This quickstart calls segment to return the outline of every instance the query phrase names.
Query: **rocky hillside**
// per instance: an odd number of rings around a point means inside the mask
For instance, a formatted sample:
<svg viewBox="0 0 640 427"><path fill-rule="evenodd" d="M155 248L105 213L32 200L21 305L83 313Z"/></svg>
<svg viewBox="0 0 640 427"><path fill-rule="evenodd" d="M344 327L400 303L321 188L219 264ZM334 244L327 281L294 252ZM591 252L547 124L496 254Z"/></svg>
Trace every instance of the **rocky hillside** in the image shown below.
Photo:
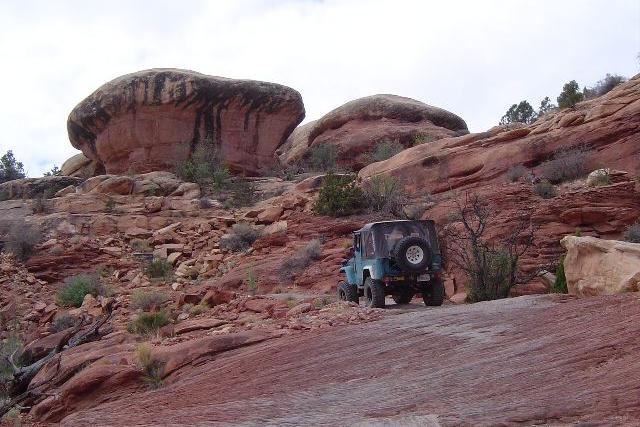
<svg viewBox="0 0 640 427"><path fill-rule="evenodd" d="M361 185L376 179L395 179L406 191L405 208L417 208L418 216L435 219L442 230L462 197L477 193L492 209L487 234L498 242L512 231L522 211L530 214L536 238L520 264L527 279L513 289L512 295L549 292L549 282L533 274L556 266L565 252L559 241L569 234L585 235L563 240L573 264L566 275L571 293L585 296L638 290L640 273L633 262L615 268L617 243L603 243L596 238L617 239L640 215L640 75L599 98L544 115L532 124L499 127L470 135L462 117L405 97L378 95L354 100L301 127L305 107L297 91L277 84L212 77L189 71L156 69L126 75L105 84L74 108L67 122L71 144L82 151L62 165L62 176L20 179L0 184L0 241L6 248L0 256L0 310L3 366L13 379L3 382L13 400L2 407L26 423L96 424L157 426L158 420L245 425L268 419L273 424L345 424L368 420L490 424L507 419L514 424L637 419L637 402L618 403L633 388L628 371L639 368L622 348L638 334L619 325L639 316L631 297L598 298L589 301L557 296L530 297L473 305L427 309L413 305L387 310L371 309L335 300L341 262L348 255L353 233L365 223L398 214L365 209L351 216L329 217L316 214L312 208L326 179L324 173L275 173L305 163L318 147L332 147L339 168L358 171ZM216 148L218 167L230 167L222 185L177 176L175 167L203 146ZM466 297L462 272L448 263L445 289L452 302L463 303ZM505 397L515 388L522 404L509 410L512 400L454 385L482 383L477 378L491 378ZM571 384L579 379L594 401L613 396L599 411L585 399L569 403ZM374 374L359 375L353 346L373 355ZM407 397L392 404L362 404L375 390ZM368 155L391 141L403 151L375 164ZM595 281L581 274L604 262L611 267ZM572 329L559 331L547 325L550 312L557 323L572 323ZM640 252L631 242L623 247L626 261ZM581 349L569 338L585 335L592 339ZM414 379L419 377L439 385L428 392ZM518 371L504 366L527 366L526 383ZM307 407L331 408L334 419ZM501 408L496 414L476 408L494 404ZM569 378L549 386L548 377ZM395 368L383 362L389 357L399 361ZM569 180L565 175L567 164L575 174ZM537 349L534 358L521 344ZM334 386L349 383L349 393ZM286 414L289 407L305 416ZM450 406L464 395L465 404Z"/></svg>

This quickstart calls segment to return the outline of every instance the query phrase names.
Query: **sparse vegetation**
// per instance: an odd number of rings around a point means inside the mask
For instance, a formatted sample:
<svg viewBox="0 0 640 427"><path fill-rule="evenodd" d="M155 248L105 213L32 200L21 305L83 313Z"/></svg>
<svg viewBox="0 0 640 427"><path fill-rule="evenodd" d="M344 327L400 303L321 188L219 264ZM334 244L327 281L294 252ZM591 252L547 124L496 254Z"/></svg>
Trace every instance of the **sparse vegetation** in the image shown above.
<svg viewBox="0 0 640 427"><path fill-rule="evenodd" d="M509 168L506 173L506 177L509 182L516 182L520 180L525 174L528 170L522 165L517 165Z"/></svg>
<svg viewBox="0 0 640 427"><path fill-rule="evenodd" d="M497 242L486 237L486 225L492 221L493 214L489 206L476 195L467 195L463 203L456 201L456 207L451 221L443 230L447 256L451 262L460 268L467 277L468 300L474 302L504 298L508 296L509 290L518 282L519 268L519 260L533 244L535 230L531 223L531 213L527 211L521 211L516 214L516 221L507 234Z"/></svg>
<svg viewBox="0 0 640 427"><path fill-rule="evenodd" d="M7 251L11 253L19 260L25 262L33 253L34 247L41 241L41 231L33 225L28 224L23 220L19 220L12 223L5 239L5 247Z"/></svg>
<svg viewBox="0 0 640 427"><path fill-rule="evenodd" d="M38 197L33 200L32 209L34 213L36 213L45 214L50 212L51 208L48 201L43 197Z"/></svg>
<svg viewBox="0 0 640 427"><path fill-rule="evenodd" d="M134 309L141 309L144 311L157 311L161 306L167 299L167 295L161 292L153 291L135 290L131 297L131 304Z"/></svg>
<svg viewBox="0 0 640 427"><path fill-rule="evenodd" d="M77 319L74 317L67 314L63 314L56 317L53 322L53 328L55 332L58 332L69 328L75 326Z"/></svg>
<svg viewBox="0 0 640 427"><path fill-rule="evenodd" d="M541 197L545 199L549 199L555 197L556 193L555 186L546 180L542 180L534 185L533 188L534 193Z"/></svg>
<svg viewBox="0 0 640 427"><path fill-rule="evenodd" d="M131 333L142 335L148 335L156 333L161 328L169 323L169 317L165 311L160 311L156 312L144 312L138 315L135 320L128 325L127 330Z"/></svg>
<svg viewBox="0 0 640 427"><path fill-rule="evenodd" d="M568 108L572 107L583 100L584 96L579 87L578 83L574 79L564 85L561 93L558 97L557 100L559 108Z"/></svg>
<svg viewBox="0 0 640 427"><path fill-rule="evenodd" d="M20 354L23 347L22 342L16 333L9 333L8 337L0 341L0 402L3 403L10 398L10 389L12 384L14 371L9 359L12 354ZM14 363L20 366L21 362L20 358L15 358Z"/></svg>
<svg viewBox="0 0 640 427"><path fill-rule="evenodd" d="M610 91L618 85L628 80L624 77L619 75L612 75L607 73L605 77L601 80L597 82L594 86L589 88L585 87L583 90L584 99L588 100L604 95Z"/></svg>
<svg viewBox="0 0 640 427"><path fill-rule="evenodd" d="M0 183L8 182L9 181L27 177L24 170L23 163L17 161L14 156L12 151L8 150L0 159Z"/></svg>
<svg viewBox="0 0 640 427"><path fill-rule="evenodd" d="M404 146L397 140L389 141L390 140L385 140L376 145L373 151L365 155L365 163L370 163L383 161L388 159L392 157L400 152L404 150Z"/></svg>
<svg viewBox="0 0 640 427"><path fill-rule="evenodd" d="M252 182L239 178L230 179L226 186L227 190L226 191L224 205L226 209L250 206L257 201L256 187Z"/></svg>
<svg viewBox="0 0 640 427"><path fill-rule="evenodd" d="M325 176L324 183L320 190L318 198L314 204L313 209L315 213L322 215L326 215L338 217L350 215L356 212L362 208L364 203L364 198L362 190L356 184L356 177L352 175L335 175L330 173Z"/></svg>
<svg viewBox="0 0 640 427"><path fill-rule="evenodd" d="M62 306L67 307L80 307L82 304L85 296L89 294L95 296L107 294L107 290L97 275L90 275L80 274L67 279L62 287L58 290L57 297L57 303Z"/></svg>
<svg viewBox="0 0 640 427"><path fill-rule="evenodd" d="M417 134L412 138L411 145L414 146L432 142L435 140L435 137L431 135L427 135Z"/></svg>
<svg viewBox="0 0 640 427"><path fill-rule="evenodd" d="M253 267L251 266L247 268L246 273L246 278L245 280L247 287L248 290L251 295L255 295L257 292L258 288L258 284L253 272Z"/></svg>
<svg viewBox="0 0 640 427"><path fill-rule="evenodd" d="M564 293L564 294L568 293L566 278L564 271L564 257L560 259L560 260L556 269L555 276L556 274L556 279L554 283L551 288L551 293Z"/></svg>
<svg viewBox="0 0 640 427"><path fill-rule="evenodd" d="M337 150L334 146L327 144L320 144L312 147L309 152L307 161L310 169L313 171L322 172L335 172L337 167Z"/></svg>
<svg viewBox="0 0 640 427"><path fill-rule="evenodd" d="M319 239L314 239L307 243L303 249L297 254L291 257L286 258L281 264L279 270L280 277L284 280L290 280L297 274L308 267L314 261L320 259L322 250L322 245Z"/></svg>
<svg viewBox="0 0 640 427"><path fill-rule="evenodd" d="M551 159L545 162L540 165L540 175L551 183L556 184L576 179L582 177L586 174L586 162L590 152L584 147L577 147L556 152Z"/></svg>
<svg viewBox="0 0 640 427"><path fill-rule="evenodd" d="M163 385L162 377L163 375L164 364L155 357L154 356L152 348L148 343L141 343L136 348L136 361L139 368L143 371L144 375L143 379L151 388L156 389Z"/></svg>
<svg viewBox="0 0 640 427"><path fill-rule="evenodd" d="M407 200L407 197L402 183L394 177L385 175L379 175L373 177L362 184L363 195L364 199L364 204L369 210L373 211L389 213L398 216L402 216L402 209Z"/></svg>
<svg viewBox="0 0 640 427"><path fill-rule="evenodd" d="M193 306L189 308L189 313L192 315L198 315L203 313L209 310L210 308L209 304L206 302L200 302L199 304L193 305Z"/></svg>
<svg viewBox="0 0 640 427"><path fill-rule="evenodd" d="M109 213L113 213L115 209L116 205L116 203L114 199L110 197L109 197L105 203L105 212Z"/></svg>
<svg viewBox="0 0 640 427"><path fill-rule="evenodd" d="M176 175L184 181L198 183L203 190L220 190L225 188L231 180L231 175L228 169L223 163L219 153L212 140L206 140L199 144L189 159L179 164L176 168Z"/></svg>
<svg viewBox="0 0 640 427"><path fill-rule="evenodd" d="M236 252L248 249L258 238L260 235L259 231L255 229L247 223L238 223L233 225L230 233L223 236L220 240L219 245L221 249Z"/></svg>
<svg viewBox="0 0 640 427"><path fill-rule="evenodd" d="M130 247L136 252L141 252L145 253L153 251L148 241L144 239L132 239L129 243Z"/></svg>
<svg viewBox="0 0 640 427"><path fill-rule="evenodd" d="M625 241L633 243L640 243L640 222L636 222L633 224L628 226L625 231L623 237Z"/></svg>
<svg viewBox="0 0 640 427"><path fill-rule="evenodd" d="M145 273L149 278L154 279L167 279L171 275L172 269L172 265L167 261L163 259L158 258L154 258L145 268Z"/></svg>

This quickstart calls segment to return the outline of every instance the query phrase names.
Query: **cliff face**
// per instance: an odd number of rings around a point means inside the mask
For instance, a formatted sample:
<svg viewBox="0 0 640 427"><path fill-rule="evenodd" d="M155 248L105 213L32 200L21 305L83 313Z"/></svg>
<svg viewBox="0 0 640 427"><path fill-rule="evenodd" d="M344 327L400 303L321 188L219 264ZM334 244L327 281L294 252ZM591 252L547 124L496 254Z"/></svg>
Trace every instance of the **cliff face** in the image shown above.
<svg viewBox="0 0 640 427"><path fill-rule="evenodd" d="M173 69L153 69L125 75L105 84L75 107L69 117L67 125L71 143L89 158L103 164L107 173L142 173L157 170L171 170L193 152L199 144L211 144L216 146L225 162L234 170L252 174L275 165L274 153L304 117L304 107L300 94L291 88L271 83L213 77L190 71Z"/></svg>

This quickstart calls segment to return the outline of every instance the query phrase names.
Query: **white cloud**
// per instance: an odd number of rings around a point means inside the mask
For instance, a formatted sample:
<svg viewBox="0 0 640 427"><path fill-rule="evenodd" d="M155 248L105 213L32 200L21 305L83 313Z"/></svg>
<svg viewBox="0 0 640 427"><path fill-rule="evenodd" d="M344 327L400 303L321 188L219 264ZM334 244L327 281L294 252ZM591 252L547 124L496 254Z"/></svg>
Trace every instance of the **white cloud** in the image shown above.
<svg viewBox="0 0 640 427"><path fill-rule="evenodd" d="M66 135L67 114L82 99L106 81L126 73L152 67L186 68L214 75L272 81L290 86L302 92L309 121L349 100L376 93L395 93L448 109L464 118L472 131L482 131L496 123L510 104L526 98L536 106L545 95L555 98L564 82L575 78L581 85L594 83L608 72L630 76L638 72L638 54L640 50L640 4L637 0L581 1L386 1L382 0L194 1L115 1L98 3L81 1L37 1L3 2L0 6L0 79L3 83L4 101L0 107L0 154L10 149L25 163L31 176L36 176L75 153Z"/></svg>

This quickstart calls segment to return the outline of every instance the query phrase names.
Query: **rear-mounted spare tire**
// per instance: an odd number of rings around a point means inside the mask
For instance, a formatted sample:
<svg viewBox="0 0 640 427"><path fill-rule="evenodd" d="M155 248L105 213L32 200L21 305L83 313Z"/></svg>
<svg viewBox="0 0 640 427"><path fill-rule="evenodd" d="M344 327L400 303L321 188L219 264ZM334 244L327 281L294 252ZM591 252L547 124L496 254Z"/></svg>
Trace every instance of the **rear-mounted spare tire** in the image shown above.
<svg viewBox="0 0 640 427"><path fill-rule="evenodd" d="M393 258L398 267L402 270L408 272L420 272L425 270L431 265L432 255L428 242L424 238L417 236L408 236L401 239L395 246L393 250Z"/></svg>

